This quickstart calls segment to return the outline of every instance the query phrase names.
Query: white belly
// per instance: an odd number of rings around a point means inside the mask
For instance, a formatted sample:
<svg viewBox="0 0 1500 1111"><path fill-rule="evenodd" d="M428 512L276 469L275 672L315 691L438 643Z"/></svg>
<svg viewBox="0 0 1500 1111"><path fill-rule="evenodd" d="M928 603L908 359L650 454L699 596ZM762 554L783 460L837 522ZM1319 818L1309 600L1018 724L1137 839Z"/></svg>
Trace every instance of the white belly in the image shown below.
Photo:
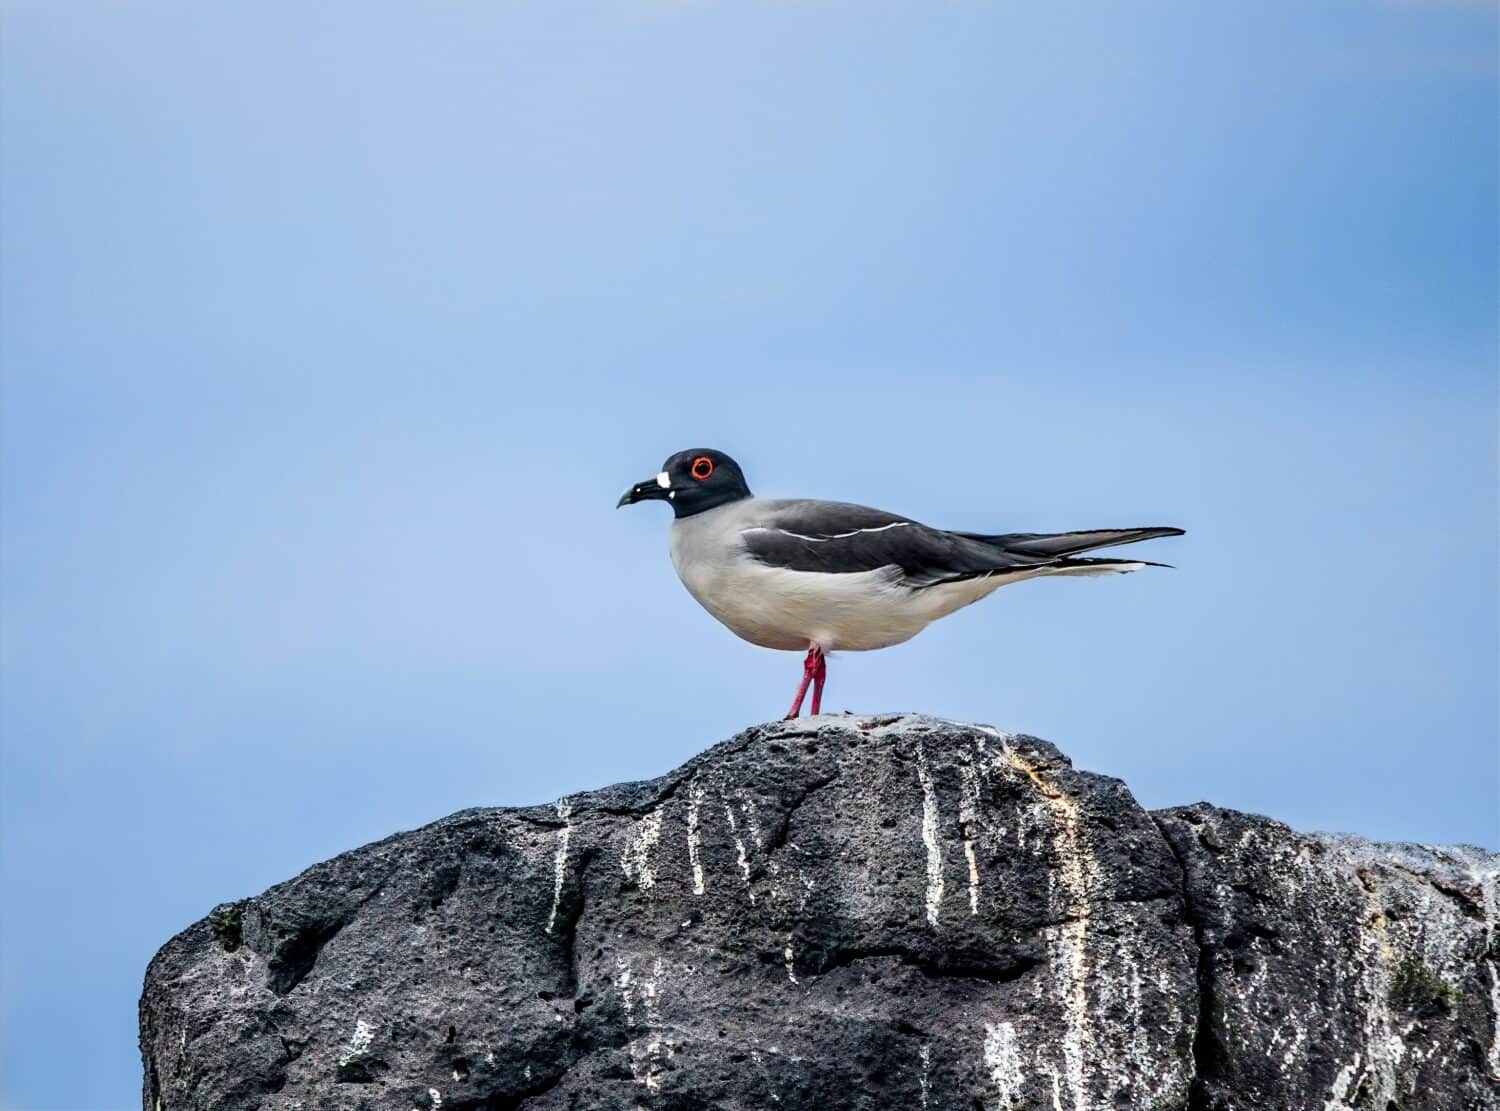
<svg viewBox="0 0 1500 1111"><path fill-rule="evenodd" d="M879 649L908 640L933 621L985 596L1014 577L998 576L913 590L895 583L896 569L840 574L786 570L768 567L740 554L716 559L685 559L675 543L672 556L680 578L693 597L711 614L743 639L767 648L801 651L815 643L826 651Z"/></svg>

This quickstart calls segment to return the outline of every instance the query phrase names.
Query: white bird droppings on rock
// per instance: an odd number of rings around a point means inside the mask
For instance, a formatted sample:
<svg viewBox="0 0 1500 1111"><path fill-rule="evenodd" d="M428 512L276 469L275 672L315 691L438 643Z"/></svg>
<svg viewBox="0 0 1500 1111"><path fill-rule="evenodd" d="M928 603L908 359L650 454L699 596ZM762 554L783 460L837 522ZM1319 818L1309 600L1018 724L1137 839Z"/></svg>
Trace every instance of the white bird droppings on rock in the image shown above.
<svg viewBox="0 0 1500 1111"><path fill-rule="evenodd" d="M650 891L657 883L652 861L652 853L659 839L662 822L662 813L659 806L636 821L621 852L621 868L626 878L633 881L643 891Z"/></svg>
<svg viewBox="0 0 1500 1111"><path fill-rule="evenodd" d="M750 888L750 866L744 841L738 830L738 825L731 803L726 798L724 806L726 816L736 848L738 865L741 872L749 901L753 906L756 901L756 896Z"/></svg>
<svg viewBox="0 0 1500 1111"><path fill-rule="evenodd" d="M1068 795L1042 777L1009 743L1002 743L1002 756L1009 766L1019 772L1042 794L1052 815L1052 846L1056 863L1049 877L1053 895L1053 914L1065 921L1044 931L1055 984L1066 1025L1061 1043L1063 1074L1074 1111L1084 1111L1088 1101L1086 1066L1092 1045L1091 1021L1088 1006L1088 935L1090 883L1095 864L1084 838L1077 805Z"/></svg>
<svg viewBox="0 0 1500 1111"><path fill-rule="evenodd" d="M692 889L695 896L705 895L705 875L701 857L700 810L705 794L704 788L695 781L688 787L687 834L688 852L692 875Z"/></svg>
<svg viewBox="0 0 1500 1111"><path fill-rule="evenodd" d="M922 807L921 837L925 847L927 876L925 902L927 922L933 927L938 924L944 889L941 846L939 838L939 813L935 787L927 762L925 747L920 741L916 745L918 777L923 796Z"/></svg>
<svg viewBox="0 0 1500 1111"><path fill-rule="evenodd" d="M1352 1061L1341 1069L1334 1081L1329 1097L1323 1107L1323 1111L1352 1111L1346 1101L1349 1097L1355 1080L1359 1073L1361 1056L1357 1051Z"/></svg>
<svg viewBox="0 0 1500 1111"><path fill-rule="evenodd" d="M753 800L745 797L741 804L741 810L745 817L747 827L758 850L765 850L765 840L757 816L757 809Z"/></svg>
<svg viewBox="0 0 1500 1111"><path fill-rule="evenodd" d="M960 769L963 782L963 790L960 803L960 823L968 872L968 893L971 915L977 916L979 909L980 879L975 844L977 833L980 793L978 772L968 754Z"/></svg>
<svg viewBox="0 0 1500 1111"><path fill-rule="evenodd" d="M566 876L568 849L572 829L570 821L571 807L569 800L565 797L556 802L555 809L558 816L564 823L557 833L557 846L554 858L554 887L553 898L545 932L550 935L554 929Z"/></svg>
<svg viewBox="0 0 1500 1111"><path fill-rule="evenodd" d="M374 1027L363 1019L357 1019L354 1030L347 1048L338 1059L339 1066L345 1066L364 1053L373 1042L374 1034Z"/></svg>
<svg viewBox="0 0 1500 1111"><path fill-rule="evenodd" d="M1014 1027L1009 1021L985 1025L985 1036L982 1054L983 1065L997 1092L999 1111L1009 1111L1017 1105L1022 1093L1024 1080Z"/></svg>
<svg viewBox="0 0 1500 1111"><path fill-rule="evenodd" d="M642 1037L633 1037L627 1046L633 1077L652 1094L659 1092L662 1082L661 1074L665 1048L661 1035L659 984L662 977L663 963L659 957L653 963L652 976L636 984L629 962L622 958L617 958L615 984L620 993L628 1032L634 1035L638 1027L645 1031Z"/></svg>

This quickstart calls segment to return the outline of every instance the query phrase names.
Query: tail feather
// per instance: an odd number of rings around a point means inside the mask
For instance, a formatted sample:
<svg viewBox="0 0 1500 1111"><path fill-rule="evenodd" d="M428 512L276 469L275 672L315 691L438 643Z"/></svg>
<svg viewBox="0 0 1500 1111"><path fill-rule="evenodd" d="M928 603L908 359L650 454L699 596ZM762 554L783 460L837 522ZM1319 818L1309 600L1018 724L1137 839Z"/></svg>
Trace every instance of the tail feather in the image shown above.
<svg viewBox="0 0 1500 1111"><path fill-rule="evenodd" d="M1064 558L1039 569L1041 573L1051 575L1064 575L1087 576L1115 573L1128 573L1148 567L1154 567L1172 569L1172 565L1151 561L1123 559L1088 558Z"/></svg>
<svg viewBox="0 0 1500 1111"><path fill-rule="evenodd" d="M961 535L1002 549L1017 556L1045 561L1057 560L1096 549L1128 544L1155 538L1184 535L1184 530L1174 527L1152 526L1123 529L1090 530L1051 534L1010 534L990 535L967 533Z"/></svg>

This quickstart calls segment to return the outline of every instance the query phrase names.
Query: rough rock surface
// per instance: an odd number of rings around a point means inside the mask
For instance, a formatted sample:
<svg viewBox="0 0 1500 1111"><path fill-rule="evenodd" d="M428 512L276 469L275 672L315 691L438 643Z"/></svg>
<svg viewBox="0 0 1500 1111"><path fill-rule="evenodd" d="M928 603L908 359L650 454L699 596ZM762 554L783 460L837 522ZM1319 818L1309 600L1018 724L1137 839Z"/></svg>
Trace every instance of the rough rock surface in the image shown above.
<svg viewBox="0 0 1500 1111"><path fill-rule="evenodd" d="M318 1109L801 1108L1442 1109L1500 1107L1496 1030L1500 858L1474 849L1431 849L1298 834L1273 821L1201 805L1147 814L1119 781L1077 771L1047 742L927 717L824 717L752 728L659 780L572 796L544 808L468 811L340 856L254 898L221 907L164 946L149 968L140 1011L146 1109Z"/></svg>

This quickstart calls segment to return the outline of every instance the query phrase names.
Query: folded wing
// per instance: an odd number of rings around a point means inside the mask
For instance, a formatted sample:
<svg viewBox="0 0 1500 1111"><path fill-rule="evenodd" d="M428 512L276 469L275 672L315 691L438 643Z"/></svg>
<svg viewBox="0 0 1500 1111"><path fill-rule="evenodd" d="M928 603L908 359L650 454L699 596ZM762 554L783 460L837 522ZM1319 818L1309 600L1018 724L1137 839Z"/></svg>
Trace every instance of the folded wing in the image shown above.
<svg viewBox="0 0 1500 1111"><path fill-rule="evenodd" d="M1015 534L989 535L941 531L897 515L852 504L811 501L768 502L768 512L758 525L744 529L741 535L749 555L764 564L789 570L838 574L898 568L901 583L915 589L994 574L1048 573L1068 569L1110 570L1111 560L1070 560L1077 553L1161 536L1180 535L1181 529L1158 527L1047 534ZM1142 561L1129 561L1131 569Z"/></svg>

